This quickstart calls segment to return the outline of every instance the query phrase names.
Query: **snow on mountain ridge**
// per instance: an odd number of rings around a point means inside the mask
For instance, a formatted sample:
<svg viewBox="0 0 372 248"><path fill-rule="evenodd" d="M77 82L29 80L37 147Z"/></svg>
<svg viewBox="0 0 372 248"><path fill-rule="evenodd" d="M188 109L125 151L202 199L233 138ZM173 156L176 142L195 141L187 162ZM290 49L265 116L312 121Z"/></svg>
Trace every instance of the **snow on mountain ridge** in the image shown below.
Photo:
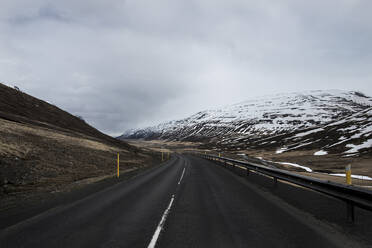
<svg viewBox="0 0 372 248"><path fill-rule="evenodd" d="M124 134L123 138L146 138L151 139L155 138L166 139L188 140L210 138L233 135L234 136L269 136L299 129L304 129L331 122L358 112L372 105L372 98L365 96L361 93L353 91L330 90L326 91L307 91L298 93L280 94L269 96L258 97L235 104L216 109L199 112L185 119L163 123L156 126L132 131L131 134Z"/></svg>

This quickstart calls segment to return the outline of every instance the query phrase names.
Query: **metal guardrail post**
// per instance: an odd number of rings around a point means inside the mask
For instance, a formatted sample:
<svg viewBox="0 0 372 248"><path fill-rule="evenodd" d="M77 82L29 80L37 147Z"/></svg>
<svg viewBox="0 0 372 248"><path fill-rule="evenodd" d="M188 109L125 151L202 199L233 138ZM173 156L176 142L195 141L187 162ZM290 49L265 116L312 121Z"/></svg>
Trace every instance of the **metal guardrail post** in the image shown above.
<svg viewBox="0 0 372 248"><path fill-rule="evenodd" d="M276 188L278 184L278 179L275 177L273 177L273 183L274 181L273 187Z"/></svg>

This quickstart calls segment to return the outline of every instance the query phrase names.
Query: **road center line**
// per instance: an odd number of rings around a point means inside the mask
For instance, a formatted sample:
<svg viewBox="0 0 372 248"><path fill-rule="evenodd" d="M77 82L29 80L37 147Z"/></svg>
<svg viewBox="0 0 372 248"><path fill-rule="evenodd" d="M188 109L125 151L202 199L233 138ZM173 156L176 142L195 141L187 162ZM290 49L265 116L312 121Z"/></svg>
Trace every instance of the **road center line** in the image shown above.
<svg viewBox="0 0 372 248"><path fill-rule="evenodd" d="M175 196L175 194L173 194L171 198L170 202L167 208L164 212L162 216L161 220L158 225L149 244L147 248L154 248L156 245L157 241L165 223L167 217L172 206ZM183 178L185 171L185 166L178 182L178 184L179 186Z"/></svg>
<svg viewBox="0 0 372 248"><path fill-rule="evenodd" d="M178 184L179 186L183 178L185 172L185 168L184 166L182 174L178 182Z"/></svg>
<svg viewBox="0 0 372 248"><path fill-rule="evenodd" d="M149 242L148 248L154 248L165 223L166 219L168 215L174 200L175 195L172 195L170 202L167 208L164 212L160 222L157 227L155 232L150 243Z"/></svg>

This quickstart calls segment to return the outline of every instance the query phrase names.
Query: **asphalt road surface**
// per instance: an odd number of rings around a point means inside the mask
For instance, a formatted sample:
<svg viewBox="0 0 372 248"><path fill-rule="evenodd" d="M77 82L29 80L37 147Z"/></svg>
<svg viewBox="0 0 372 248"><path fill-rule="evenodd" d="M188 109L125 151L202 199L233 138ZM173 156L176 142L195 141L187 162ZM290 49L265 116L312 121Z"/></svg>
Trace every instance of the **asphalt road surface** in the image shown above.
<svg viewBox="0 0 372 248"><path fill-rule="evenodd" d="M62 205L2 230L0 234L0 247L132 247L263 247L353 247L359 246L334 228L290 206L283 201L246 180L211 162L192 156L176 155L163 165L149 170L127 181L119 183L71 204Z"/></svg>

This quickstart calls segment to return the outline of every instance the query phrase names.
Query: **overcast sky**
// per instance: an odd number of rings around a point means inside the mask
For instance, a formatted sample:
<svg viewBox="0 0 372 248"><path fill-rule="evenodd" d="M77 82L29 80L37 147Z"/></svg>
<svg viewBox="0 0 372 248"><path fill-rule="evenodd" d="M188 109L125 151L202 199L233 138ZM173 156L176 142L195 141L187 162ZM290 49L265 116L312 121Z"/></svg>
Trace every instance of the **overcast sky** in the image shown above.
<svg viewBox="0 0 372 248"><path fill-rule="evenodd" d="M25 92L52 103L74 114L83 116L88 122L100 130L112 135L117 135L130 128L141 127L177 118L185 117L201 110L239 102L259 95L317 89L335 89L358 90L372 96L372 0L254 0L183 0L147 0L62 0L0 0L0 81L10 85L16 85Z"/></svg>

